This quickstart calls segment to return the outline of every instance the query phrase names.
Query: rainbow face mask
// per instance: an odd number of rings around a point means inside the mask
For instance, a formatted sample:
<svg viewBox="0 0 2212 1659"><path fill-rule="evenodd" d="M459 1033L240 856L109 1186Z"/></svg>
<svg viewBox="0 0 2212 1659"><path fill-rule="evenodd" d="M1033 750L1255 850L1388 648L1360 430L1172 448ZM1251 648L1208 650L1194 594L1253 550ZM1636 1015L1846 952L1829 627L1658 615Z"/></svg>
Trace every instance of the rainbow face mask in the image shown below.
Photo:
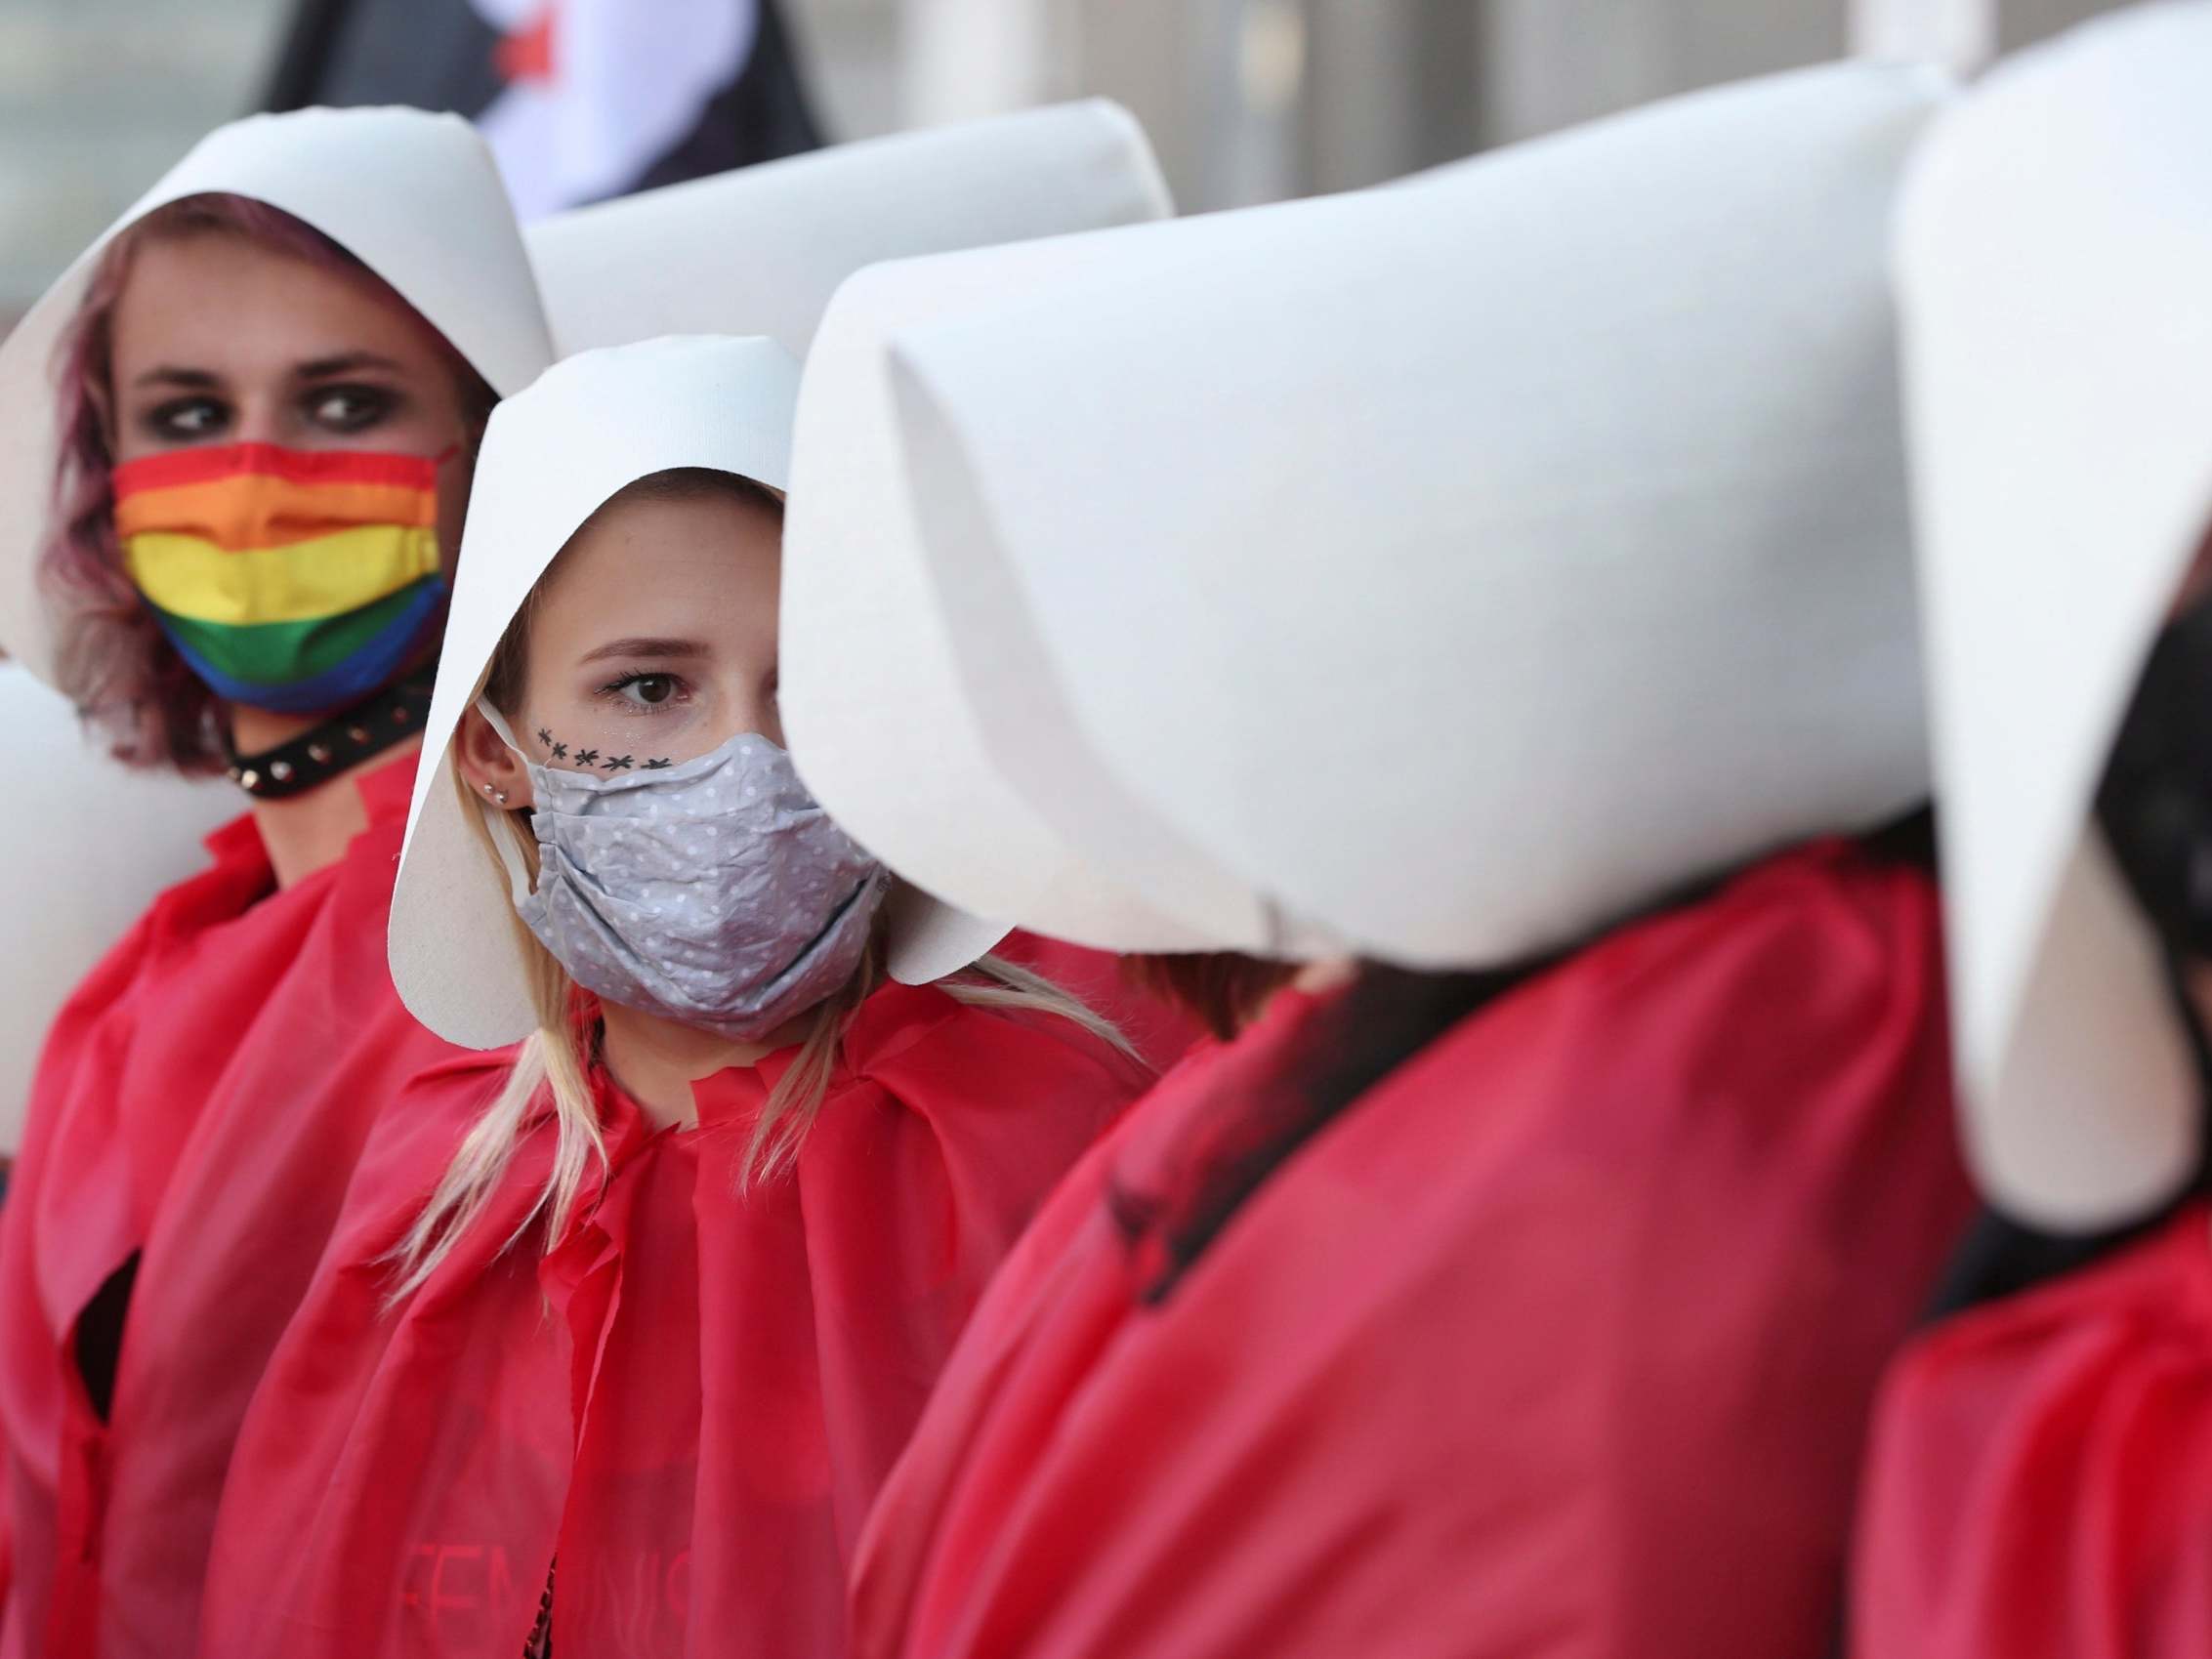
<svg viewBox="0 0 2212 1659"><path fill-rule="evenodd" d="M124 463L113 472L116 528L128 573L187 664L221 699L276 712L316 714L355 703L395 679L439 615L446 595L437 538L437 458L347 451L300 451L257 443L179 450Z"/></svg>

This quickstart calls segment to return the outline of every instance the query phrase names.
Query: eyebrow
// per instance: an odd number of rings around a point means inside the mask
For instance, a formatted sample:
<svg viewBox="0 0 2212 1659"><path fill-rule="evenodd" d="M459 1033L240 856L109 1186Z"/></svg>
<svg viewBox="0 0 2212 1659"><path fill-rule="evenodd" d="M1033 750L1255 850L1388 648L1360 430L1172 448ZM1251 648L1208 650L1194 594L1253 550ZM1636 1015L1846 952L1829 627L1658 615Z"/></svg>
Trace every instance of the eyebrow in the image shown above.
<svg viewBox="0 0 2212 1659"><path fill-rule="evenodd" d="M293 372L294 378L302 380L317 380L372 368L399 372L404 366L394 359L370 352L351 352L298 363Z"/></svg>
<svg viewBox="0 0 2212 1659"><path fill-rule="evenodd" d="M579 659L580 664L621 657L637 657L661 659L701 657L710 654L708 646L696 641L650 637L636 637L618 640L597 647Z"/></svg>
<svg viewBox="0 0 2212 1659"><path fill-rule="evenodd" d="M389 357L370 352L350 352L305 361L296 365L292 371L293 378L302 381L316 381L369 369L403 372L403 365ZM208 370L168 365L160 365L138 376L133 383L137 387L165 386L198 390L217 389L223 384L222 377Z"/></svg>
<svg viewBox="0 0 2212 1659"><path fill-rule="evenodd" d="M134 386L163 385L196 389L208 389L218 387L221 383L220 377L209 371L166 365L161 365L141 374L133 382Z"/></svg>

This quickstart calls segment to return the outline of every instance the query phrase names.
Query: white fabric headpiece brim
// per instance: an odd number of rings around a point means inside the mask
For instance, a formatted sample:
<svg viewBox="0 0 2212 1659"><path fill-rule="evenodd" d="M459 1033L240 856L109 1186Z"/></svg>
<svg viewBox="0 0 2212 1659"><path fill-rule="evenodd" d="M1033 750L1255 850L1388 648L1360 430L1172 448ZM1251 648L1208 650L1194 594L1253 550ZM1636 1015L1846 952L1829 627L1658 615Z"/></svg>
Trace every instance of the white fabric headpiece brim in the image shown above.
<svg viewBox="0 0 2212 1659"><path fill-rule="evenodd" d="M908 498L873 560L853 554L859 528L793 518L793 567L837 551L863 585L919 542L922 571L897 608L827 602L834 565L813 579L836 629L786 619L786 719L804 724L818 792L842 815L875 791L864 837L953 900L1126 949L1161 947L1143 927L1078 933L1034 895L1073 868L1213 943L1249 948L1222 920L1261 911L1277 938L1330 939L1414 966L1503 964L1560 947L1693 880L1800 838L1874 825L1926 796L1927 770L1885 240L1903 158L1947 85L1934 72L1858 63L1690 97L1381 190L870 271L833 307L803 396L796 475ZM828 684L831 643L867 655L885 681L933 686L884 719ZM914 744L966 722L977 742L927 748L935 791L912 789ZM835 446L852 433L874 478L845 478ZM1050 834L1005 834L1004 795ZM847 384L828 377L848 349L869 360ZM801 648L815 664L793 707L790 673ZM994 807L961 827L961 802Z"/></svg>
<svg viewBox="0 0 2212 1659"><path fill-rule="evenodd" d="M789 354L770 340L675 338L579 354L563 361L494 412L480 451L389 926L394 982L416 1018L451 1042L478 1049L506 1045L538 1028L525 955L506 878L482 830L503 835L502 814L455 788L453 740L462 713L476 700L499 641L545 570L578 528L611 497L639 478L675 469L710 469L787 488L790 423L799 371Z"/></svg>
<svg viewBox="0 0 2212 1659"><path fill-rule="evenodd" d="M1993 1201L2030 1223L2084 1230L2137 1218L2177 1192L2196 1167L2202 1094L2153 941L2091 822L2093 795L2139 673L2212 514L2212 4L2144 5L2003 65L1935 130L1916 162L1900 217L1897 265L1923 558L1956 1029L1972 1163Z"/></svg>
<svg viewBox="0 0 2212 1659"><path fill-rule="evenodd" d="M562 353L665 335L713 333L767 335L803 359L823 309L841 280L875 262L1156 219L1171 211L1166 187L1143 132L1125 109L1105 100L1092 100L830 147L579 209L534 223L524 233Z"/></svg>
<svg viewBox="0 0 2212 1659"><path fill-rule="evenodd" d="M0 962L0 1152L16 1151L30 1087L54 1016L161 890L208 865L199 840L242 809L238 791L220 778L195 780L120 766L81 726L67 702L19 664L0 662L0 728L8 732L10 809L0 816L0 865L15 874ZM66 833L67 862L56 860L57 833Z"/></svg>
<svg viewBox="0 0 2212 1659"><path fill-rule="evenodd" d="M53 494L58 446L55 353L110 240L154 209L185 197L217 191L244 196L282 210L337 241L392 286L504 396L529 383L551 360L551 346L527 255L494 164L480 137L460 117L395 108L313 109L236 121L210 134L89 247L32 308L0 349L0 494L14 509L0 524L0 646L49 683L55 675L53 625L39 591L38 556Z"/></svg>
<svg viewBox="0 0 2212 1659"><path fill-rule="evenodd" d="M402 109L313 110L241 120L210 134L104 231L43 295L0 348L0 492L15 508L0 529L0 643L21 664L0 667L0 682L35 790L60 790L50 810L30 801L9 817L23 841L12 862L30 899L10 936L9 959L36 975L7 998L21 1080L0 1079L0 1087L24 1088L54 1008L162 887L206 864L199 838L242 807L234 788L124 767L80 728L63 698L30 679L55 679L57 641L37 570L53 496L58 447L57 351L111 240L153 210L188 196L223 191L279 208L332 238L383 278L501 394L516 392L543 370L552 353L531 272L501 181L481 139L460 118Z"/></svg>

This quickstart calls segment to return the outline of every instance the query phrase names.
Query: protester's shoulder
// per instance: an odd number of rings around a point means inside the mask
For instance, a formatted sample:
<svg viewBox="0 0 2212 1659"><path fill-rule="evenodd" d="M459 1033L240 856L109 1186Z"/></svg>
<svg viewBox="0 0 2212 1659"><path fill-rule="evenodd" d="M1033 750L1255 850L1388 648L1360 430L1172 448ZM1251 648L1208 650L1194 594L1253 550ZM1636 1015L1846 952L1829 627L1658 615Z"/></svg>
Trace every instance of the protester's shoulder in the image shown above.
<svg viewBox="0 0 2212 1659"><path fill-rule="evenodd" d="M258 892L257 866L249 849L237 846L239 825L232 825L208 840L215 860L158 892L78 984L76 999L105 995L155 969L177 946L188 945L207 930L233 919L247 911Z"/></svg>
<svg viewBox="0 0 2212 1659"><path fill-rule="evenodd" d="M1150 988L1129 972L1123 957L1019 931L1010 933L991 950L992 958L1035 974L1112 1022L1140 1057L1158 1071L1167 1070L1204 1035L1202 1024L1170 997Z"/></svg>
<svg viewBox="0 0 2212 1659"><path fill-rule="evenodd" d="M1906 995L1934 1014L1942 1008L1941 918L1937 887L1927 869L1845 840L1824 840L1789 850L1750 865L1709 892L1617 928L1570 956L1557 969L1634 1007L1637 992L1653 1008L1718 991L1772 1019L1820 1021L1851 1006L1846 991Z"/></svg>
<svg viewBox="0 0 2212 1659"><path fill-rule="evenodd" d="M1949 1317L1915 1340L1895 1369L1892 1392L1953 1388L1969 1378L1979 1389L2021 1385L2054 1367L2187 1369L2212 1385L2212 1211L2193 1203L2155 1230L2088 1267Z"/></svg>
<svg viewBox="0 0 2212 1659"><path fill-rule="evenodd" d="M976 1076L1034 1073L1098 1079L1127 1095L1150 1080L1150 1073L1142 1063L1079 1020L1047 1006L970 999L942 982L926 986L885 985L866 1000L849 1027L845 1047L846 1063L856 1075L885 1080L933 1074L948 1067Z"/></svg>
<svg viewBox="0 0 2212 1659"><path fill-rule="evenodd" d="M2005 1652L2004 1640L1973 1641L1979 1619L2001 1616L2007 1630L2085 1628L2125 1595L2145 1631L2196 1629L2202 1599L2195 1544L2212 1518L2204 1448L2212 1447L2212 1219L2193 1205L2157 1233L2088 1268L1951 1317L1917 1339L1889 1367L1874 1413L1866 1472L1857 1619L1889 1652L1925 1651L1922 1633L1945 1626L1961 1633L1956 1652ZM2019 1515L2040 1517L2034 1552L2002 1547ZM2113 1532L2110 1517L2154 1515L2163 1523Z"/></svg>
<svg viewBox="0 0 2212 1659"><path fill-rule="evenodd" d="M1748 867L1724 891L1727 901L1747 908L1789 910L1820 905L1843 906L1869 926L1921 934L1933 932L1941 910L1933 853L1932 831L1924 816L1865 838L1825 837L1783 850Z"/></svg>
<svg viewBox="0 0 2212 1659"><path fill-rule="evenodd" d="M49 1028L45 1052L48 1060L80 1041L87 1028L128 1002L134 991L148 979L154 955L153 944L157 927L156 915L149 909L108 949L67 994Z"/></svg>
<svg viewBox="0 0 2212 1659"><path fill-rule="evenodd" d="M371 1127L355 1168L318 1278L333 1279L330 1294L344 1300L365 1284L370 1302L380 1302L389 1277L393 1254L409 1232L475 1124L498 1096L511 1070L515 1049L456 1053L426 1066L394 1094Z"/></svg>
<svg viewBox="0 0 2212 1659"><path fill-rule="evenodd" d="M395 1140L441 1139L465 1132L497 1097L513 1073L522 1045L518 1044L485 1051L461 1050L442 1045L439 1057L425 1064L404 1084L385 1120Z"/></svg>
<svg viewBox="0 0 2212 1659"><path fill-rule="evenodd" d="M189 946L212 923L236 910L220 902L220 871L203 871L159 893L70 990L48 1027L40 1063L40 1077L48 1078L76 1065L90 1046L127 1044L135 1009L161 995L163 986L196 968Z"/></svg>
<svg viewBox="0 0 2212 1659"><path fill-rule="evenodd" d="M348 1210L357 1218L387 1212L410 1213L426 1200L475 1124L498 1097L514 1067L516 1047L481 1052L452 1051L419 1070L397 1091L369 1133L349 1193Z"/></svg>

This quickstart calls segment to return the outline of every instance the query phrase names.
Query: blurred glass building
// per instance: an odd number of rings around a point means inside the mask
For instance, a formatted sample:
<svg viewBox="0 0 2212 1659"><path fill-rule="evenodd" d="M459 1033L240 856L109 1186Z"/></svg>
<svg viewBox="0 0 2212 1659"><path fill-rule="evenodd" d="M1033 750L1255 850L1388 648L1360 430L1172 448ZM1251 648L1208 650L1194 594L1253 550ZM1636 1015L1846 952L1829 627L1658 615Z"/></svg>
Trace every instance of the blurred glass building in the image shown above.
<svg viewBox="0 0 2212 1659"><path fill-rule="evenodd" d="M1365 185L1678 91L1858 51L1928 51L1967 65L2105 9L2114 0L787 0L801 70L829 138L852 138L1096 92L1122 100L1147 124L1186 211ZM0 0L0 320L12 315L110 218L205 129L257 104L297 0ZM563 0L500 0L518 12Z"/></svg>

